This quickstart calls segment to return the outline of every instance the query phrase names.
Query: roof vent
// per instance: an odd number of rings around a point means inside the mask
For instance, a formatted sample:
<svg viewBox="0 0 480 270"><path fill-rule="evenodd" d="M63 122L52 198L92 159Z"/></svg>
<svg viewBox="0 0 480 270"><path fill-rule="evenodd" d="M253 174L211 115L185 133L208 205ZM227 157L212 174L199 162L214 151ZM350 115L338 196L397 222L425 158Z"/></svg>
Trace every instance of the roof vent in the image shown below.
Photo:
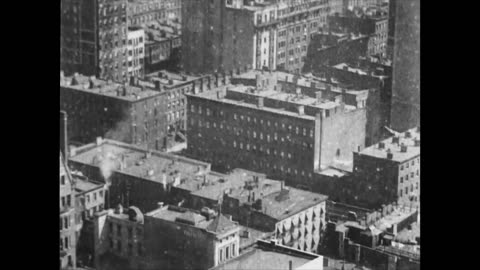
<svg viewBox="0 0 480 270"><path fill-rule="evenodd" d="M393 152L392 154L390 149L388 149L387 152L387 159L392 160L393 158Z"/></svg>

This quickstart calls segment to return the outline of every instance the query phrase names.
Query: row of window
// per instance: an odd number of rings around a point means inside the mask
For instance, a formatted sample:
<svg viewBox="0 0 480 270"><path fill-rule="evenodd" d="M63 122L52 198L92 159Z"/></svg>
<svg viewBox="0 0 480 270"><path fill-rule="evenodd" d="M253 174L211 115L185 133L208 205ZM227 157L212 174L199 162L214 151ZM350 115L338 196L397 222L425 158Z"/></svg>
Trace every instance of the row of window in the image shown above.
<svg viewBox="0 0 480 270"><path fill-rule="evenodd" d="M405 188L405 196L409 194L409 189L411 193L412 191L413 193L414 188L412 183L410 186L410 190L408 186L406 187ZM400 189L399 192L399 196L402 197L403 195L403 189ZM418 190L419 188L419 184L417 181L415 189Z"/></svg>
<svg viewBox="0 0 480 270"><path fill-rule="evenodd" d="M415 162L420 163L420 157L417 158L412 160L401 165L400 168L401 171L404 170L404 165L405 167L405 168L409 168L410 163L412 167L413 166L415 165Z"/></svg>
<svg viewBox="0 0 480 270"><path fill-rule="evenodd" d="M72 197L70 194L66 196L61 196L61 205L62 209L64 207L71 207L72 205Z"/></svg>
<svg viewBox="0 0 480 270"><path fill-rule="evenodd" d="M64 229L68 229L71 226L70 221L70 217L68 216L63 216L65 217L60 217L60 230Z"/></svg>
<svg viewBox="0 0 480 270"><path fill-rule="evenodd" d="M219 251L219 262L217 263L222 263L222 262L227 260L236 256L236 244L234 243L230 245L222 248Z"/></svg>
<svg viewBox="0 0 480 270"><path fill-rule="evenodd" d="M138 243L137 246L137 254L134 253L133 243L128 243L127 246L127 255L129 256L133 256L137 255L139 256L143 256L143 248L141 243ZM122 253L122 241L117 240L116 250L118 253ZM114 244L114 240L110 238L109 243L110 249L113 250L115 246Z"/></svg>
<svg viewBox="0 0 480 270"><path fill-rule="evenodd" d="M410 179L413 179L415 176L415 172L411 172L410 175ZM405 176L405 181L408 181L409 180L409 176L408 172ZM404 179L402 175L400 178L400 183L403 183L403 179ZM416 173L417 176L419 176L419 170L417 170Z"/></svg>
<svg viewBox="0 0 480 270"><path fill-rule="evenodd" d="M71 241L70 236L67 236L62 239L61 237L60 240L60 248L61 250L66 249L68 250L70 247L70 245Z"/></svg>
<svg viewBox="0 0 480 270"><path fill-rule="evenodd" d="M103 190L99 190L98 192L96 191L90 194L86 194L85 196L86 198L86 202L89 203L90 203L90 199L92 195L93 201L93 202L97 201L97 193L99 198L103 198Z"/></svg>

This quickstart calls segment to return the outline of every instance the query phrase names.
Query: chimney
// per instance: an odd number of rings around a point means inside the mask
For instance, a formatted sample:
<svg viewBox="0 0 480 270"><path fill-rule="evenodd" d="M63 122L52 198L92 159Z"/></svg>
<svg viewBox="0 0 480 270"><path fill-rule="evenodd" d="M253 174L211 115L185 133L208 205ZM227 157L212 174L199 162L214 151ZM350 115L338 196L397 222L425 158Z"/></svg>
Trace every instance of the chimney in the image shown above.
<svg viewBox="0 0 480 270"><path fill-rule="evenodd" d="M399 137L395 136L393 137L392 138L392 143L397 143L398 145L399 141Z"/></svg>
<svg viewBox="0 0 480 270"><path fill-rule="evenodd" d="M122 96L127 96L127 88L124 86L123 85L122 92Z"/></svg>
<svg viewBox="0 0 480 270"><path fill-rule="evenodd" d="M405 134L406 139L407 138L410 138L411 136L411 132L409 131L408 130Z"/></svg>
<svg viewBox="0 0 480 270"><path fill-rule="evenodd" d="M89 79L89 89L94 89L95 87L95 82L94 84L95 77L93 76L92 75Z"/></svg>
<svg viewBox="0 0 480 270"><path fill-rule="evenodd" d="M102 137L97 137L96 140L96 145L99 146L102 144Z"/></svg>
<svg viewBox="0 0 480 270"><path fill-rule="evenodd" d="M414 143L416 144L413 144L417 147L421 146L420 145L420 139L415 139Z"/></svg>
<svg viewBox="0 0 480 270"><path fill-rule="evenodd" d="M222 98L223 100L224 94L223 96L223 91L219 90L218 92L217 90L217 99L221 100Z"/></svg>
<svg viewBox="0 0 480 270"><path fill-rule="evenodd" d="M130 85L133 86L137 86L138 84L138 78L134 76L131 76L130 79Z"/></svg>
<svg viewBox="0 0 480 270"><path fill-rule="evenodd" d="M155 170L151 169L147 171L147 176L151 176L150 177L154 175L154 171Z"/></svg>
<svg viewBox="0 0 480 270"><path fill-rule="evenodd" d="M281 190L284 190L284 184L285 182L284 181L280 181L281 185Z"/></svg>
<svg viewBox="0 0 480 270"><path fill-rule="evenodd" d="M301 89L302 88L298 87L296 89L296 94L297 96L301 95L302 91L301 93Z"/></svg>
<svg viewBox="0 0 480 270"><path fill-rule="evenodd" d="M385 143L384 142L380 142L378 145L379 150L380 149L384 149L385 147Z"/></svg>
<svg viewBox="0 0 480 270"><path fill-rule="evenodd" d="M298 111L299 115L304 115L305 114L304 111L304 105L300 105L299 107L298 105Z"/></svg>
<svg viewBox="0 0 480 270"><path fill-rule="evenodd" d="M152 153L150 151L146 151L144 156L145 158L146 159L150 158Z"/></svg>
<svg viewBox="0 0 480 270"><path fill-rule="evenodd" d="M173 85L174 82L173 79L169 79L168 83L170 84L168 85Z"/></svg>
<svg viewBox="0 0 480 270"><path fill-rule="evenodd" d="M158 202L157 204L158 208L162 208L164 205L164 203L162 202Z"/></svg>
<svg viewBox="0 0 480 270"><path fill-rule="evenodd" d="M258 97L258 106L259 108L263 108L264 104L264 97Z"/></svg>
<svg viewBox="0 0 480 270"><path fill-rule="evenodd" d="M115 213L118 214L122 214L123 212L123 206L120 204L118 204L115 210Z"/></svg>
<svg viewBox="0 0 480 270"><path fill-rule="evenodd" d="M246 229L243 233L243 237L245 238L249 238L250 236L250 232L247 230Z"/></svg>
<svg viewBox="0 0 480 270"><path fill-rule="evenodd" d="M402 143L401 148L401 152L403 153L407 152L407 146L406 145Z"/></svg>

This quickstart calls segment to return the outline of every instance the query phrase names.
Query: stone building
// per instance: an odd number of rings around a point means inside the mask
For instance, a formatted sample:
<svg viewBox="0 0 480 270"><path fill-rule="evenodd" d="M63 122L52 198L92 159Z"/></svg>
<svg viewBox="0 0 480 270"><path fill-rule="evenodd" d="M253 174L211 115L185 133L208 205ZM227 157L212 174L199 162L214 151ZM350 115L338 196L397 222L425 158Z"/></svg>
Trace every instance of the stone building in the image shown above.
<svg viewBox="0 0 480 270"><path fill-rule="evenodd" d="M128 48L128 54L127 58L128 62L127 70L128 74L128 78L134 76L139 77L143 77L145 73L144 63L145 53L145 32L143 28L137 27L128 27L127 39L128 41L127 50Z"/></svg>
<svg viewBox="0 0 480 270"><path fill-rule="evenodd" d="M76 265L76 222L75 216L76 212L75 207L75 185L69 171L66 161L60 152L60 169L59 173L60 195L59 201L60 207L60 218L59 216L60 223L59 227L60 231L60 238L59 242L60 246L60 268L65 269L68 267L75 269Z"/></svg>

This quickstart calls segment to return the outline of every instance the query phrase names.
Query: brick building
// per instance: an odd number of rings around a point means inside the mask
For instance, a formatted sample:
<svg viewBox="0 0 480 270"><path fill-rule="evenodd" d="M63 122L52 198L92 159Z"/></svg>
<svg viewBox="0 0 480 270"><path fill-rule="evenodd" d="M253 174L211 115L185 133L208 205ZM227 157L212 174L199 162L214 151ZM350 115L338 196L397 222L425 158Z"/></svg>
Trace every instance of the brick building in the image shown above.
<svg viewBox="0 0 480 270"><path fill-rule="evenodd" d="M178 69L180 62L181 38L180 32L173 27L161 24L152 24L144 28L146 32L145 55L145 69L147 74L158 70L165 69L174 70Z"/></svg>
<svg viewBox="0 0 480 270"><path fill-rule="evenodd" d="M225 86L199 94L188 94L188 126L187 130L188 146L186 154L194 158L211 162L213 167L221 173L236 168L242 168L267 174L269 178L284 180L291 186L301 185L312 188L316 186L321 193L329 195L334 190L333 183L322 186L319 173L334 165L340 166L345 163L351 163L353 151L364 147L366 118L365 102L368 96L368 91L350 91L327 85L318 84L314 81L289 74L285 80L291 82L287 88L278 83L277 73L271 72L258 73L250 72L257 86L233 85Z"/></svg>
<svg viewBox="0 0 480 270"><path fill-rule="evenodd" d="M247 66L259 69L266 67L270 69L281 69L299 73L303 65L311 35L326 25L330 9L328 1L324 0L312 0L300 2L291 0L285 1L259 1L228 0L224 1L189 1L184 4L183 36L184 52L183 65L186 71L199 73L204 66L207 72L216 71L228 71Z"/></svg>
<svg viewBox="0 0 480 270"><path fill-rule="evenodd" d="M76 213L75 206L75 184L69 172L69 169L63 156L60 152L60 169L59 174L60 194L60 198L59 202L60 206L60 218L59 216L60 223L59 227L60 233L60 238L59 242L60 246L60 269L66 269L71 266L74 270L76 266L76 224L75 213Z"/></svg>
<svg viewBox="0 0 480 270"><path fill-rule="evenodd" d="M109 79L120 82L127 79L127 0L87 0L83 1L73 0L62 0L60 11L61 24L60 29L60 67L69 75L75 72L78 72L89 76L93 75L101 78Z"/></svg>
<svg viewBox="0 0 480 270"><path fill-rule="evenodd" d="M128 61L128 65L127 70L129 79L132 76L143 77L145 70L144 66L145 48L145 32L142 28L138 27L128 27L128 45L127 47L128 51L128 55L127 59Z"/></svg>
<svg viewBox="0 0 480 270"><path fill-rule="evenodd" d="M112 82L76 74L66 78L61 71L60 80L60 108L68 113L68 128L70 141L74 141L82 143L90 143L100 136L135 144L154 149L161 149L165 147L166 133L166 93L159 92L148 88L117 84Z"/></svg>
<svg viewBox="0 0 480 270"><path fill-rule="evenodd" d="M393 202L397 202L401 204L407 204L418 205L420 201L420 128L415 128L382 141L359 152L354 152L354 175L351 189L354 197L355 205L364 205L376 208L383 204L389 204Z"/></svg>
<svg viewBox="0 0 480 270"><path fill-rule="evenodd" d="M368 55L368 53L370 42L370 36L359 34L357 35L352 32L348 33L322 31L314 35L308 47L306 61L303 67L303 73L309 73L325 66L330 66L345 62L349 62Z"/></svg>
<svg viewBox="0 0 480 270"><path fill-rule="evenodd" d="M372 62L367 59L358 59L347 63L341 63L334 66L320 68L324 71L315 74L322 74L326 80L334 81L343 86L351 90L359 89L357 90L369 89L369 95L367 101L367 126L366 147L374 144L385 138L386 134L386 127L390 126L390 120L392 88L392 67L383 64Z"/></svg>
<svg viewBox="0 0 480 270"><path fill-rule="evenodd" d="M161 21L167 23L179 23L181 20L181 10L182 0L166 0L162 1L156 0L128 0L128 25L142 25L150 23L156 21Z"/></svg>
<svg viewBox="0 0 480 270"><path fill-rule="evenodd" d="M329 30L339 32L346 32L361 33L359 34L370 36L369 47L367 55L370 56L375 55L386 56L386 51L388 35L388 18L387 14L382 14L379 10L378 12L364 13L362 15L358 16L354 14L347 13L347 15L339 16L328 16L328 26Z"/></svg>
<svg viewBox="0 0 480 270"><path fill-rule="evenodd" d="M123 259L133 269L185 269L208 269L226 261L233 259L239 255L239 233L240 229L236 222L222 215L213 216L200 214L199 212L179 207L159 205L156 209L144 214L137 208L132 206L125 210L120 206L114 211L99 213L96 224L100 237L97 241L96 249L98 260L98 265L104 265L113 260Z"/></svg>
<svg viewBox="0 0 480 270"><path fill-rule="evenodd" d="M156 207L159 201L177 204L184 198L177 199L177 191L176 187L192 178L201 177L210 172L210 164L158 151L153 151L116 141L99 139L96 143L88 144L78 148L72 148L69 164L74 169L80 171L86 176L93 179L98 179L109 184L109 194L107 198L109 205L121 204L126 207L134 205L144 212L149 211Z"/></svg>
<svg viewBox="0 0 480 270"><path fill-rule="evenodd" d="M266 232L274 232L272 236L282 244L299 250L317 253L320 244L323 239L323 234L325 227L325 203L327 196L314 193L293 188L286 188L283 182L266 179L263 176L253 175L253 178L245 179L244 185L227 189L224 194L222 205L222 213L232 215L233 220L239 221L242 225Z"/></svg>

